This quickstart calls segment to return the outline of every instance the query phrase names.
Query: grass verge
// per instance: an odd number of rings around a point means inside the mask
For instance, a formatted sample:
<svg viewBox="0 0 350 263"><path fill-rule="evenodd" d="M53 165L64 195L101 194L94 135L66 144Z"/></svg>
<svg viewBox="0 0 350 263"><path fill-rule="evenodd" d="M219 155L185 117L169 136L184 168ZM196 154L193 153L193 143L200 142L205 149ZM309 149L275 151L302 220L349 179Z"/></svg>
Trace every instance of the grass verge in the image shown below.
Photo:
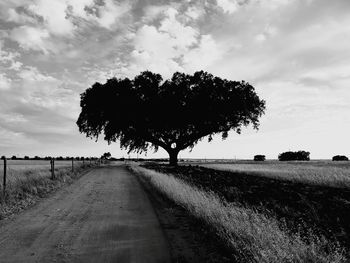
<svg viewBox="0 0 350 263"><path fill-rule="evenodd" d="M173 176L157 172L138 166L132 166L131 169L147 179L156 189L167 196L172 200L183 207L193 215L199 219L216 233L231 252L237 262L303 262L327 263L334 262L347 262L342 249L335 245L330 244L324 239L310 235L307 240L297 234L293 234L282 228L277 220L271 217L261 214L254 210L238 206L227 202L211 191L205 191L180 179Z"/></svg>
<svg viewBox="0 0 350 263"><path fill-rule="evenodd" d="M159 191L143 176L136 176L149 198L156 213L158 219L162 228L163 232L167 239L171 257L171 262L182 263L200 262L204 263L208 262L213 263L225 263L234 262L234 260L224 246L217 246L221 241L218 237L197 218L192 215L185 209L171 200L164 194Z"/></svg>
<svg viewBox="0 0 350 263"><path fill-rule="evenodd" d="M73 173L70 168L59 168L55 169L55 179L50 178L51 173L48 169L23 171L23 173L20 177L13 181L9 181L6 190L6 196L0 195L0 219L6 218L13 214L17 213L36 202L41 198L65 185L70 183L81 176L85 172L90 170L93 166L88 165L84 166L80 166L75 168ZM0 188L1 194L3 190Z"/></svg>

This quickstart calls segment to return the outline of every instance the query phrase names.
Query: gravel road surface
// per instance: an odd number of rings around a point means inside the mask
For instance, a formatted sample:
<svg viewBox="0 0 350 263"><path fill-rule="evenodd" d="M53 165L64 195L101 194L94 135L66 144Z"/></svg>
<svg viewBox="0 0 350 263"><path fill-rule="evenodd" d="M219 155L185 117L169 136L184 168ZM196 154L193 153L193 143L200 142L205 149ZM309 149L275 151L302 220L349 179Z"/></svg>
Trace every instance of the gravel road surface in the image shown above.
<svg viewBox="0 0 350 263"><path fill-rule="evenodd" d="M82 177L66 188L62 189L33 207L11 219L0 222L0 262L104 262L116 262L120 263L129 262L170 262L168 245L151 204L148 198L135 177L123 165L95 169Z"/></svg>

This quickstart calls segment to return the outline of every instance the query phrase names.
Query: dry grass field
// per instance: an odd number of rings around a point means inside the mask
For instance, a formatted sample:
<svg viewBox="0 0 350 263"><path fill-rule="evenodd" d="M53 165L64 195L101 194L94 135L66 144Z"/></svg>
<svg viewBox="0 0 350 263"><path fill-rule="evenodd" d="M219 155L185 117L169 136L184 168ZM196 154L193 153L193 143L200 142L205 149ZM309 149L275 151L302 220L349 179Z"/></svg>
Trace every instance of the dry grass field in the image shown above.
<svg viewBox="0 0 350 263"><path fill-rule="evenodd" d="M72 181L80 173L85 169L91 165L83 166L83 162L79 161L74 161L74 173L71 168L72 162L70 161L55 161L55 178L52 179L50 161L42 160L7 160L6 192L3 195L3 162L0 162L0 188L1 192L0 199L1 206L0 207L0 219L5 216L14 212L31 203L34 197L42 196L68 181Z"/></svg>
<svg viewBox="0 0 350 263"><path fill-rule="evenodd" d="M245 161L234 161L236 162L224 163L217 163L213 162L207 163L200 163L199 165L204 167L227 171L251 174L273 178L281 180L289 180L289 181L319 185L339 187L350 187L350 162L344 161L335 162L329 161L316 161L302 162L294 161L290 162L268 161L263 162Z"/></svg>
<svg viewBox="0 0 350 263"><path fill-rule="evenodd" d="M7 160L7 180L10 184L15 182L19 180L25 180L33 178L47 177L51 175L50 172L51 167L49 160ZM71 161L62 160L64 161L59 161L55 160L55 170L59 170L71 168ZM3 171L2 162L0 162L0 178L2 183ZM82 161L74 161L74 167L78 167L82 165Z"/></svg>
<svg viewBox="0 0 350 263"><path fill-rule="evenodd" d="M302 229L291 229L289 225L283 220L266 207L262 206L258 207L249 202L249 194L253 189L244 189L242 182L237 181L231 182L225 176L233 177L237 174L212 170L204 168L198 168L183 166L175 168L159 165L147 165L147 169L135 165L131 168L141 176L147 179L153 187L181 206L188 210L191 214L201 220L206 228L210 228L222 241L224 245L232 252L232 259L236 262L309 262L326 263L347 262L344 252L337 243L311 230L306 232ZM226 190L234 186L236 187L235 192L239 194L232 199L225 197ZM259 202L264 202L264 196L260 196L259 200L257 195L252 197ZM243 191L247 191L247 195L239 198ZM264 188L267 194L270 191ZM262 189L257 189L258 194ZM248 180L246 184L252 183ZM258 186L253 183L253 187Z"/></svg>

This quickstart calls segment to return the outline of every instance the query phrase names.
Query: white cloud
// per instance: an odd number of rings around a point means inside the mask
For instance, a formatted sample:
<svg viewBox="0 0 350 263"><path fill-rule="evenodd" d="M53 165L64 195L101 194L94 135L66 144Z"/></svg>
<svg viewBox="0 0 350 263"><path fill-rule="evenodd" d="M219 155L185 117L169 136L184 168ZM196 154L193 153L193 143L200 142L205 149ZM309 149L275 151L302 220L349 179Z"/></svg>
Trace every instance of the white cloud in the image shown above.
<svg viewBox="0 0 350 263"><path fill-rule="evenodd" d="M155 56L150 53L146 51L140 51L134 50L131 54L130 64L127 68L123 68L121 72L125 75L129 76L133 76L145 70L149 70L158 73L162 74L163 77L166 78L170 77L174 72L179 71L184 71L180 64L173 60L172 58L168 57Z"/></svg>
<svg viewBox="0 0 350 263"><path fill-rule="evenodd" d="M267 39L266 38L265 34L258 34L257 36L256 34L255 40L258 42L263 42Z"/></svg>
<svg viewBox="0 0 350 263"><path fill-rule="evenodd" d="M134 50L130 53L131 57L129 69L135 71L140 68L152 70L161 73L166 77L170 76L176 71L183 71L184 69L182 65L183 59L187 56L191 49L194 49L191 58L198 59L194 57L198 55L202 56L201 51L208 51L209 45L209 38L205 37L200 38L200 34L196 28L183 24L177 19L178 11L171 7L162 11L163 17L159 27L145 25L140 28L135 34L133 42L134 44ZM209 63L212 61L208 58L207 62ZM195 46L200 46L196 48Z"/></svg>
<svg viewBox="0 0 350 263"><path fill-rule="evenodd" d="M129 11L131 7L130 3L127 1L121 2L123 3L118 3L112 0L105 0L104 5L99 7L98 10L98 15L96 19L99 25L108 29L112 29L111 28L118 20L118 19Z"/></svg>
<svg viewBox="0 0 350 263"><path fill-rule="evenodd" d="M269 25L267 25L263 31L263 32L257 35L256 34L255 40L259 42L263 42L267 40L267 39L272 37L276 35L277 34L277 30L276 27Z"/></svg>
<svg viewBox="0 0 350 263"><path fill-rule="evenodd" d="M22 123L27 121L24 116L24 115L16 113L0 113L0 118L1 122L14 123Z"/></svg>
<svg viewBox="0 0 350 263"><path fill-rule="evenodd" d="M198 19L205 14L205 10L204 9L197 6L191 6L186 10L185 15L187 16L194 20L197 20Z"/></svg>
<svg viewBox="0 0 350 263"><path fill-rule="evenodd" d="M7 21L14 22L19 24L34 23L37 21L32 17L27 15L28 14L23 13L19 14L14 8L9 8L7 12Z"/></svg>
<svg viewBox="0 0 350 263"><path fill-rule="evenodd" d="M22 147L28 143L28 139L26 137L23 132L13 132L4 128L0 127L0 135L2 139L0 142L0 146L4 148L7 147L11 148L16 145Z"/></svg>
<svg viewBox="0 0 350 263"><path fill-rule="evenodd" d="M76 117L79 105L79 99L78 92L73 90L76 84L67 80L58 79L48 74L41 72L38 68L27 66L16 74L19 78L14 85L15 85L17 92L20 92L21 96L17 99L24 108L37 109L44 108L54 110L56 114L71 118L75 118Z"/></svg>
<svg viewBox="0 0 350 263"><path fill-rule="evenodd" d="M57 35L71 35L75 27L72 22L68 19L67 12L67 5L64 1L60 0L36 0L35 3L29 6L29 10L42 17L46 26L46 29L51 33Z"/></svg>
<svg viewBox="0 0 350 263"><path fill-rule="evenodd" d="M19 1L10 5L5 5L4 8L7 9L7 20L20 24L21 26L14 29L11 35L12 39L16 41L25 49L41 50L47 52L49 48L45 47L44 39L52 40L53 35L61 38L74 37L75 30L89 22L111 30L116 22L130 10L131 5L128 1L118 2L111 0L105 0L100 4L93 0L32 0L34 1L20 3ZM16 12L17 6L26 11ZM55 39L52 43L58 40Z"/></svg>
<svg viewBox="0 0 350 263"><path fill-rule="evenodd" d="M217 5L221 8L222 8L224 12L231 14L235 13L238 9L239 8L239 4L237 0L217 0Z"/></svg>
<svg viewBox="0 0 350 263"><path fill-rule="evenodd" d="M93 6L94 2L94 0L66 0L67 4L68 7L72 7L72 11L74 15L83 18L88 19L88 14L86 11L86 7L90 7Z"/></svg>
<svg viewBox="0 0 350 263"><path fill-rule="evenodd" d="M21 55L17 52L13 52L5 50L4 50L2 41L0 41L0 62L1 64L5 64L5 67L8 63L8 69L17 71L21 68L23 64L19 61L17 60L20 56Z"/></svg>
<svg viewBox="0 0 350 263"><path fill-rule="evenodd" d="M148 5L150 6L145 6L143 12L144 10L144 14L142 18L142 19L144 23L152 22L154 20L158 18L167 10L172 6L169 5Z"/></svg>
<svg viewBox="0 0 350 263"><path fill-rule="evenodd" d="M12 80L7 77L6 76L5 74L1 73L0 74L0 90L6 90L10 89Z"/></svg>
<svg viewBox="0 0 350 263"><path fill-rule="evenodd" d="M287 5L293 2L296 2L296 0L256 0L256 2L265 8L272 9L270 10L274 10L276 9ZM310 0L309 0L305 2L310 2Z"/></svg>
<svg viewBox="0 0 350 263"><path fill-rule="evenodd" d="M199 34L198 32L195 28L188 26L186 26L181 23L176 19L176 15L178 14L178 11L172 8L169 8L165 13L167 18L163 20L159 28L159 31L169 35L171 38L172 44L178 49L186 49L190 46L197 42L197 38Z"/></svg>
<svg viewBox="0 0 350 263"><path fill-rule="evenodd" d="M49 37L49 32L45 29L41 29L29 26L24 25L13 29L10 34L10 38L15 41L17 41L22 48L26 50L30 50L30 49L34 50L43 51L44 53L48 53L48 51L46 41Z"/></svg>
<svg viewBox="0 0 350 263"><path fill-rule="evenodd" d="M202 35L197 47L189 50L184 56L184 67L191 71L201 70L205 69L216 61L222 57L224 49L220 48L211 35Z"/></svg>
<svg viewBox="0 0 350 263"><path fill-rule="evenodd" d="M18 74L18 76L27 81L43 82L53 82L57 81L57 79L51 76L41 73L37 68L33 67L26 67L25 69L21 70Z"/></svg>

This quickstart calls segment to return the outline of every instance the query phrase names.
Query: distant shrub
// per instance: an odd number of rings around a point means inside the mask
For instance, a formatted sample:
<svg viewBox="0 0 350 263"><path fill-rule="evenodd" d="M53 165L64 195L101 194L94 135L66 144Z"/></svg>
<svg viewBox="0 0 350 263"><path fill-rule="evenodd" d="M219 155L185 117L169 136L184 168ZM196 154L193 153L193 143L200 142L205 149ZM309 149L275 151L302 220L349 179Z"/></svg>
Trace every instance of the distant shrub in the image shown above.
<svg viewBox="0 0 350 263"><path fill-rule="evenodd" d="M303 151L291 152L293 151L290 151L286 152L280 153L278 157L279 161L291 161L295 160L300 161L309 161L310 159L310 152Z"/></svg>
<svg viewBox="0 0 350 263"><path fill-rule="evenodd" d="M254 161L265 161L266 159L265 155L255 155L254 157Z"/></svg>
<svg viewBox="0 0 350 263"><path fill-rule="evenodd" d="M10 158L13 160L17 160L17 157L15 155Z"/></svg>
<svg viewBox="0 0 350 263"><path fill-rule="evenodd" d="M24 160L29 160L30 159L29 156L24 156Z"/></svg>
<svg viewBox="0 0 350 263"><path fill-rule="evenodd" d="M332 160L333 161L348 161L349 160L348 157L347 157L343 155L337 155L333 157Z"/></svg>

